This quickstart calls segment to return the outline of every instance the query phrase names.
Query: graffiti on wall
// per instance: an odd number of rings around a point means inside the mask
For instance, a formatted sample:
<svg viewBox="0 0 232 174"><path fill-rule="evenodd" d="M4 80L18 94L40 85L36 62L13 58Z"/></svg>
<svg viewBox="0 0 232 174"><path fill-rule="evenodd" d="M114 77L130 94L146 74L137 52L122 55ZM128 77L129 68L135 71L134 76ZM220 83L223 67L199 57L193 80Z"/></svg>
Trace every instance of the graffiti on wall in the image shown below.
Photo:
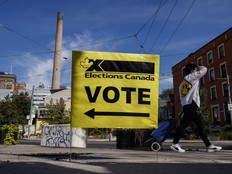
<svg viewBox="0 0 232 174"><path fill-rule="evenodd" d="M70 147L70 137L71 139L70 125L46 125L48 126L44 126L43 129L41 142L41 146L45 146L62 147Z"/></svg>

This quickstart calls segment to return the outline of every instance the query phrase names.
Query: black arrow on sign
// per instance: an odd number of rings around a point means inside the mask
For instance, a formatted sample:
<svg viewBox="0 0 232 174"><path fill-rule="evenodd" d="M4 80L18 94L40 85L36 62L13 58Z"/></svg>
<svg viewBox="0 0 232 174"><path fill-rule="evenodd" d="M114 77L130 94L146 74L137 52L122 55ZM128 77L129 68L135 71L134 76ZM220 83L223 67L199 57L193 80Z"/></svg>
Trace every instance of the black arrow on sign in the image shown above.
<svg viewBox="0 0 232 174"><path fill-rule="evenodd" d="M121 116L136 117L149 117L149 113L143 113L127 112L111 112L103 111L99 112L95 111L95 108L92 109L84 113L86 115L92 118L93 120L95 117L96 116Z"/></svg>

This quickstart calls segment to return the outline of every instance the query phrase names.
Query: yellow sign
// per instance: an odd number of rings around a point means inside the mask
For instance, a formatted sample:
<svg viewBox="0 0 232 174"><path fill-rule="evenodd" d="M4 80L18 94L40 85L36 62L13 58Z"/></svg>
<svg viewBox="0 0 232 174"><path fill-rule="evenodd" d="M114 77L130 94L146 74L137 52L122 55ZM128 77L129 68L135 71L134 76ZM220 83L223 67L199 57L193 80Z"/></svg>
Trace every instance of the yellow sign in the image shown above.
<svg viewBox="0 0 232 174"><path fill-rule="evenodd" d="M47 125L49 125L48 120L46 119L37 119L36 122L36 134L42 134L43 127Z"/></svg>
<svg viewBox="0 0 232 174"><path fill-rule="evenodd" d="M73 51L72 62L72 104L71 102L72 117L71 126L76 128L80 127L81 128L157 128L158 124L158 103L159 69L159 55L139 54L116 53L106 52L91 52Z"/></svg>

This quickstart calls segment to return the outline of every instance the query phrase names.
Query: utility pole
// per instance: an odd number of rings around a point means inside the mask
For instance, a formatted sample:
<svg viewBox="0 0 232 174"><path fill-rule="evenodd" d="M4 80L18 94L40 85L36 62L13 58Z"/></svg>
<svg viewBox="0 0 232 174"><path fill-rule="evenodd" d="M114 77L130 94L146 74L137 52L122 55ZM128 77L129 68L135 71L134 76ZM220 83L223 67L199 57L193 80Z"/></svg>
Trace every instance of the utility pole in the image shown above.
<svg viewBox="0 0 232 174"><path fill-rule="evenodd" d="M232 126L232 107L231 94L230 83L229 79L229 76L228 73L226 78L216 78L222 80L227 80L228 94L229 100L228 107L228 111L230 111L230 118L231 120L230 121Z"/></svg>
<svg viewBox="0 0 232 174"><path fill-rule="evenodd" d="M34 90L34 85L33 85L31 97L31 104L30 109L30 113L28 121L28 139L30 136L30 127L32 124L33 116L32 118L33 110L33 104Z"/></svg>
<svg viewBox="0 0 232 174"><path fill-rule="evenodd" d="M232 124L232 108L231 95L230 84L229 80L229 76L227 73L227 80L228 90L228 94L229 100L228 109L230 112L230 117L231 121L230 119L231 122L231 126Z"/></svg>
<svg viewBox="0 0 232 174"><path fill-rule="evenodd" d="M60 80L61 66L61 62L62 46L62 42L63 24L63 14L62 12L58 12L57 17L56 35L55 47L54 56L53 70L52 83L52 90L55 90L60 89Z"/></svg>

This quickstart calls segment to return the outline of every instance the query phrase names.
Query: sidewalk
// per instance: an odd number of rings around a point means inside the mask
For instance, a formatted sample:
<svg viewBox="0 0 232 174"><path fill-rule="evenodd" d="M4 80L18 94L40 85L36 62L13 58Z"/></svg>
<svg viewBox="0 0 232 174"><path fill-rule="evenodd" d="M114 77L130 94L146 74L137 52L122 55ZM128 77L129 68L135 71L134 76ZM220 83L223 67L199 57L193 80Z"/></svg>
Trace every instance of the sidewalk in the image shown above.
<svg viewBox="0 0 232 174"><path fill-rule="evenodd" d="M129 173L137 174L140 173L153 174L158 172L163 174L170 173L180 173L178 172L194 174L197 172L214 174L218 173L223 174L231 173L232 169L232 141L220 141L216 143L231 150L223 150L219 152L209 153L202 151L188 151L185 153L177 153L168 149L169 142L168 141L162 145L164 145L166 149L158 152L137 150L124 150L113 148L68 148L62 148L42 147L38 145L28 145L20 144L13 146L8 146L0 145L0 172L5 174L22 173L41 173L45 174L55 173L57 174L67 172L70 174L75 173ZM201 141L181 141L182 147L202 147ZM100 143L109 143L103 141ZM69 157L71 153L72 158Z"/></svg>

